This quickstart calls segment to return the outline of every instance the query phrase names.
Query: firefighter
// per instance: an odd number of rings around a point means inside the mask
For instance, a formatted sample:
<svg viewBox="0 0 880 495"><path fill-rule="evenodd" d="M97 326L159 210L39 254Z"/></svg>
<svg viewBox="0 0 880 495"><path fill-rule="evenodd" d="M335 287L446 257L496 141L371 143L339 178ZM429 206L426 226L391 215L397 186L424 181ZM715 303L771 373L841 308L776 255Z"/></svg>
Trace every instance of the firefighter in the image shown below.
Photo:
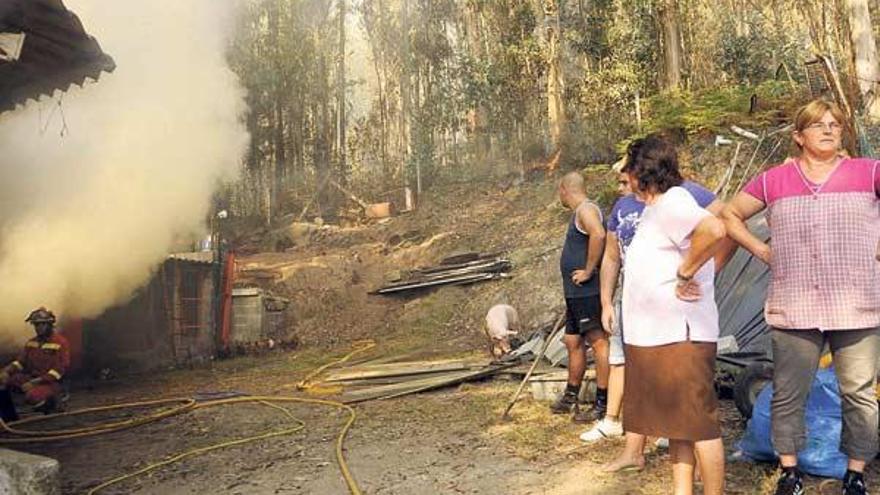
<svg viewBox="0 0 880 495"><path fill-rule="evenodd" d="M33 406L36 411L48 414L55 410L62 390L61 381L69 366L70 360L69 346L67 340L55 331L56 316L50 311L42 307L31 312L25 321L34 325L36 337L28 341L17 359L0 371L0 389L23 393L27 403Z"/></svg>

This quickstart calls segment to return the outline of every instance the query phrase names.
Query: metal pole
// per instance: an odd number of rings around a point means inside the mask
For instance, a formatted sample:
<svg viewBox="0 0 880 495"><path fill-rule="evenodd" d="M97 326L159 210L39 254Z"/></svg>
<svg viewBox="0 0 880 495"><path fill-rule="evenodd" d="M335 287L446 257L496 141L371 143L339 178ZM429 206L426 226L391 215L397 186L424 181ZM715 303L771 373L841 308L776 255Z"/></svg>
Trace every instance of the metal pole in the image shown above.
<svg viewBox="0 0 880 495"><path fill-rule="evenodd" d="M524 388L540 361L543 357L549 345L563 327L565 320L565 313L562 314L556 322L553 329L547 339L544 343L540 351L536 356L531 366L504 412L501 419L510 419L509 413L515 404L524 389Z"/></svg>

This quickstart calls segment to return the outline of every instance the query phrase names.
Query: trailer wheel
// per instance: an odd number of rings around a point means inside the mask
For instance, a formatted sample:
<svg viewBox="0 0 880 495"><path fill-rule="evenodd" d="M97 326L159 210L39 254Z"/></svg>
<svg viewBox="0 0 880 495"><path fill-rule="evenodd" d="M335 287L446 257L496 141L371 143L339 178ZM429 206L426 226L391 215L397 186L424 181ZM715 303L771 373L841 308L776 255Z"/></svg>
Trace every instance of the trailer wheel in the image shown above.
<svg viewBox="0 0 880 495"><path fill-rule="evenodd" d="M743 417L747 419L751 418L753 408L758 396L765 386L772 382L773 374L773 368L772 364L766 363L753 363L749 365L737 376L733 392L735 405Z"/></svg>

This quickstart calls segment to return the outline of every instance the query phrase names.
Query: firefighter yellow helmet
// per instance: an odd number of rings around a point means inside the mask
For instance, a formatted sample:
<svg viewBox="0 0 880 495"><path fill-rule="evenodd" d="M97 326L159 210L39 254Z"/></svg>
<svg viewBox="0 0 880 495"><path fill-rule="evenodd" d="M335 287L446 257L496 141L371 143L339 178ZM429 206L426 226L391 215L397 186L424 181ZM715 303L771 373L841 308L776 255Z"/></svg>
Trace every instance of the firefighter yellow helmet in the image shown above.
<svg viewBox="0 0 880 495"><path fill-rule="evenodd" d="M53 324L56 322L56 318L53 312L50 311L44 307L40 307L29 314L25 321L32 324L43 323L48 323Z"/></svg>

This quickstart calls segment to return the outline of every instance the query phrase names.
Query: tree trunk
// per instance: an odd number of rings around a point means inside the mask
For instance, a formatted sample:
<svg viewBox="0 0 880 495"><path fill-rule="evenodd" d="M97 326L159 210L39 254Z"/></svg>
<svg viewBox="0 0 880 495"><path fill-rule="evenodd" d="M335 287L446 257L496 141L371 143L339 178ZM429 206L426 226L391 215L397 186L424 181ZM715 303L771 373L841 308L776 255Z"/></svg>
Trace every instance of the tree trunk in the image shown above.
<svg viewBox="0 0 880 495"><path fill-rule="evenodd" d="M376 55L377 50L374 50L374 65L377 81L377 87L379 104L380 130L380 154L381 167L383 174L383 178L386 180L390 177L387 160L387 144L388 126L387 122L386 83L382 75L382 70L380 70L380 63L384 68L384 63L379 61L379 59Z"/></svg>
<svg viewBox="0 0 880 495"><path fill-rule="evenodd" d="M346 29L345 25L346 19L346 0L338 0L338 22L339 48L337 70L337 147L339 172L339 180L343 185L347 185L349 175L346 160L346 70L345 59L346 51Z"/></svg>
<svg viewBox="0 0 880 495"><path fill-rule="evenodd" d="M800 12L801 16L806 20L810 35L810 39L813 46L813 51L820 54L829 54L829 49L827 27L825 17L825 2L818 2L815 0L801 0L796 3L797 8Z"/></svg>
<svg viewBox="0 0 880 495"><path fill-rule="evenodd" d="M383 181L389 181L392 176L388 161L389 110L388 105L389 80L388 73L388 64L386 58L386 48L385 35L387 26L385 20L385 8L383 0L376 0L375 4L371 1L365 1L361 3L363 9L362 20L371 50L372 56L372 64L377 83L378 112L380 121L379 150L379 158L381 166Z"/></svg>
<svg viewBox="0 0 880 495"><path fill-rule="evenodd" d="M660 0L658 12L662 28L665 76L662 87L666 90L675 90L681 88L682 60L682 40L679 15L677 5L677 0Z"/></svg>
<svg viewBox="0 0 880 495"><path fill-rule="evenodd" d="M247 162L247 166L251 171L259 168L261 163L259 144L259 115L257 111L257 99L252 95L248 95L248 108L246 121L248 130L250 135L248 157Z"/></svg>
<svg viewBox="0 0 880 495"><path fill-rule="evenodd" d="M318 78L314 93L319 96L313 103L315 107L313 111L314 119L315 135L313 139L314 147L314 166L316 170L316 188L327 182L332 175L332 131L333 127L329 107L332 96L329 76L329 65L324 55L320 55L316 61ZM316 192L318 198L316 202L319 216L323 216L332 205L326 188Z"/></svg>
<svg viewBox="0 0 880 495"><path fill-rule="evenodd" d="M272 216L280 216L281 212L281 207L287 168L287 163L285 141L285 123L281 101L281 95L276 95L275 110L273 143L274 151L274 179L272 182L271 202L273 211Z"/></svg>
<svg viewBox="0 0 880 495"><path fill-rule="evenodd" d="M402 39L402 61L400 71L400 98L401 102L399 120L401 168L401 178L403 187L409 187L408 166L412 150L412 115L413 111L412 104L412 87L411 74L413 70L411 48L411 33L410 0L401 0L400 19Z"/></svg>
<svg viewBox="0 0 880 495"><path fill-rule="evenodd" d="M868 0L846 0L846 6L849 18L851 40L852 56L856 70L856 75L865 116L872 122L880 122L880 95L878 85L880 81L880 67L874 35L872 29Z"/></svg>
<svg viewBox="0 0 880 495"><path fill-rule="evenodd" d="M473 144L472 151L479 162L483 160L488 156L490 144L488 139L487 124L487 110L483 102L478 102L468 110L467 119L467 131ZM484 44L480 10L481 6L475 2L469 2L465 13L467 37L467 49L470 56L474 61L485 62L487 55Z"/></svg>
<svg viewBox="0 0 880 495"><path fill-rule="evenodd" d="M566 120L563 97L564 89L564 82L560 49L561 29L558 7L556 0L545 0L544 5L548 59L547 90L549 135L553 154L560 153L564 137L565 124Z"/></svg>

